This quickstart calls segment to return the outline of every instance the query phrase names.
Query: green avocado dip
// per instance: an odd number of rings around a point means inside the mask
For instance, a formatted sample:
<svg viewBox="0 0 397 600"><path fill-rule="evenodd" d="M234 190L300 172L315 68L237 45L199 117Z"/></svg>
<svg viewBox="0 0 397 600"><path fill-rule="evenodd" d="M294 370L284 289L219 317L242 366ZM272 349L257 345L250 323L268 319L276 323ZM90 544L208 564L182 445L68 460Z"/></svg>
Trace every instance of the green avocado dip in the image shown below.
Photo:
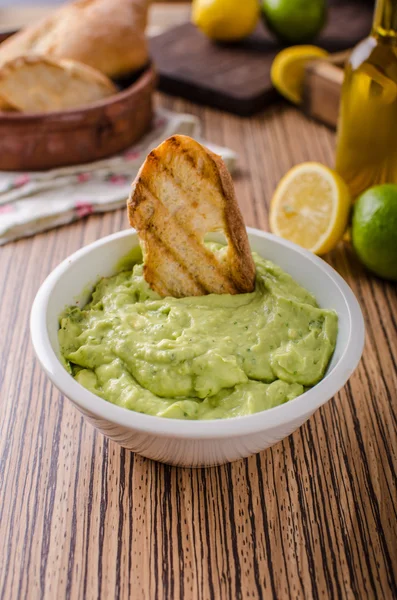
<svg viewBox="0 0 397 600"><path fill-rule="evenodd" d="M115 404L140 413L179 419L217 419L248 415L282 404L298 396L323 377L335 347L338 326L335 312L319 308L314 297L277 266L253 253L257 272L255 292L235 295L212 295L181 298L162 298L152 291L144 279L142 264L138 264L111 277L101 279L94 289L91 300L83 309L68 307L60 317L59 339L61 352L68 370L79 383L95 394ZM222 246L211 244L214 250L222 253Z"/></svg>

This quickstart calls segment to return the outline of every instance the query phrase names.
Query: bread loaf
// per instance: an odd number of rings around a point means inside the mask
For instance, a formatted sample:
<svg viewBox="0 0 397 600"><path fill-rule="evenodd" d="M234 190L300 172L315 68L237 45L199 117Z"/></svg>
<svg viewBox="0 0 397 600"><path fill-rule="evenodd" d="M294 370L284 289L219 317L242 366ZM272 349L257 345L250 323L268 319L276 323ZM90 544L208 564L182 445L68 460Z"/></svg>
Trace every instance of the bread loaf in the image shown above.
<svg viewBox="0 0 397 600"><path fill-rule="evenodd" d="M36 54L55 59L72 59L93 67L112 78L118 78L143 67L148 61L148 51L145 35L148 7L151 0L77 0L77 1L59 8L46 18L20 31L3 42L0 46L0 66L20 56Z"/></svg>

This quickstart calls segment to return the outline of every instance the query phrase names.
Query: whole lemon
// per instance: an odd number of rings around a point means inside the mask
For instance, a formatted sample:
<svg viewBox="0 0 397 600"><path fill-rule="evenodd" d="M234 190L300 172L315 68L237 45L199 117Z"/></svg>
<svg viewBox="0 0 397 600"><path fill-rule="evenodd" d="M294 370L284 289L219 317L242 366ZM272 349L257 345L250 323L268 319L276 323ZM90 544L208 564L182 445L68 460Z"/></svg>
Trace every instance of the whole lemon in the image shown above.
<svg viewBox="0 0 397 600"><path fill-rule="evenodd" d="M192 6L192 21L198 28L201 31L211 39L218 41L234 41L242 39L250 35L253 31L258 23L260 12L258 0L194 0Z"/></svg>
<svg viewBox="0 0 397 600"><path fill-rule="evenodd" d="M355 203L352 224L352 243L359 258L367 268L379 276L388 279L397 281L397 184L383 184L371 188L364 192Z"/></svg>

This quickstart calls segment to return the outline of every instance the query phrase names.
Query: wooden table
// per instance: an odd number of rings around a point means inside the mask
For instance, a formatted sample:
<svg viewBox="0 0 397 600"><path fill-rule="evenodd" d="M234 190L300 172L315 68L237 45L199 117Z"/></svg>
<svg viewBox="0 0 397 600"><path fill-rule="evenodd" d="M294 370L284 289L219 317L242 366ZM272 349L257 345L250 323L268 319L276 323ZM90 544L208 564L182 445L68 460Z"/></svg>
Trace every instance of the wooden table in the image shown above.
<svg viewBox="0 0 397 600"><path fill-rule="evenodd" d="M0 396L1 400L0 437L0 541L0 599L29 599L223 599L390 599L397 597L396 453L397 449L397 294L394 286L366 274L347 245L341 245L325 259L347 280L359 299L366 320L367 338L363 360L348 384L295 434L259 455L223 467L204 470L183 470L156 463L126 451L97 433L49 382L34 359L29 337L28 319L32 301L41 282L58 263L81 246L127 226L125 210L94 217L0 248L0 319L1 327ZM158 105L199 115L207 140L232 147L239 153L240 173L234 182L246 224L268 230L268 204L279 177L294 164L308 159L333 164L334 134L283 103L251 119L242 119L161 95L157 97Z"/></svg>

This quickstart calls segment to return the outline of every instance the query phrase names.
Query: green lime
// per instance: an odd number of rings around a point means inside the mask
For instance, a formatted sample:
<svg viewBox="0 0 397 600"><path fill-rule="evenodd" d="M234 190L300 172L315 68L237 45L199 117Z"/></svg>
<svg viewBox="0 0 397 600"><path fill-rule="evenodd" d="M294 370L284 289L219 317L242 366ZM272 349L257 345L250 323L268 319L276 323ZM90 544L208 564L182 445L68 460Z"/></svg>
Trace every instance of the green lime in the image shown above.
<svg viewBox="0 0 397 600"><path fill-rule="evenodd" d="M281 41L291 44L295 44L304 43L312 40L322 29L326 21L326 0L261 0L262 15L269 29L274 32Z"/></svg>
<svg viewBox="0 0 397 600"><path fill-rule="evenodd" d="M397 281L397 184L385 184L370 188L359 197L354 208L352 226L352 242L358 256L365 266L380 277Z"/></svg>

